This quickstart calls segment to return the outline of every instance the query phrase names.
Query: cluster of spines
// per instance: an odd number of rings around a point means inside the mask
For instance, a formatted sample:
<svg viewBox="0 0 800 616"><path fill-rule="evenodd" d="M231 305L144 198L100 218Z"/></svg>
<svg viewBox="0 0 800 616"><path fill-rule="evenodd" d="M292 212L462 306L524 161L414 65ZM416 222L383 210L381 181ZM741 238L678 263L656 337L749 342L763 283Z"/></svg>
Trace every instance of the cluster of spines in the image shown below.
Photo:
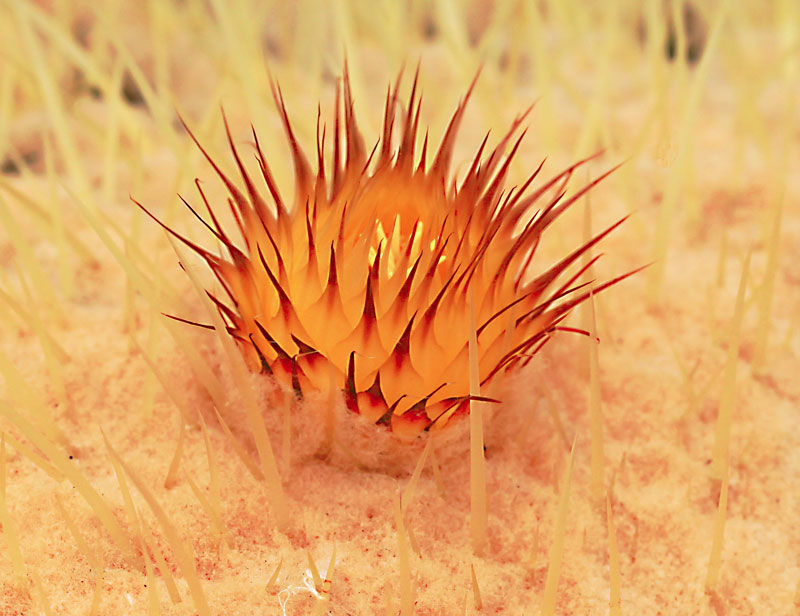
<svg viewBox="0 0 800 616"><path fill-rule="evenodd" d="M291 151L295 174L294 204L284 202L254 129L253 136L257 163L273 204L268 205L242 162L223 113L229 145L246 190L241 191L186 128L229 191L228 203L245 245L242 251L226 233L197 181L197 187L212 223L208 223L184 201L228 251L229 261L167 229L206 260L228 297L230 304L209 293L252 367L292 385L297 390L328 387L332 377L341 383L349 409L406 437L446 423L453 414L468 410L468 361L469 311L474 306L482 387L504 372L529 361L557 329L577 330L559 325L574 306L631 274L626 274L589 290L577 282L597 257L555 287L557 279L623 221L617 222L537 276L528 280L540 238L547 227L613 169L566 197L566 186L575 170L597 155L579 161L530 192L544 162L519 186L504 189L510 165L526 132L519 129L529 110L521 115L487 156L488 132L462 180L451 176L450 167L455 140L473 84L451 118L437 152L428 164L428 132L417 155L421 98L416 75L403 114L398 98L400 79L387 92L381 136L369 155L357 125L347 71L337 92L330 180L325 166L327 129L318 111L316 138L317 172L313 171L295 137L280 88L272 89ZM405 116L398 134L396 116Z"/></svg>

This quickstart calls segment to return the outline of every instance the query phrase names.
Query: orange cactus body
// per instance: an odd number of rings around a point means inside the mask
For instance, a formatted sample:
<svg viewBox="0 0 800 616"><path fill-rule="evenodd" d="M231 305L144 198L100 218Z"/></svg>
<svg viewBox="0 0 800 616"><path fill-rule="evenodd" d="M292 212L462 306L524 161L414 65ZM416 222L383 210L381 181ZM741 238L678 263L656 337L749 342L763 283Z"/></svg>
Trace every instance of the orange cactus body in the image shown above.
<svg viewBox="0 0 800 616"><path fill-rule="evenodd" d="M403 114L398 103L399 80L387 93L381 139L369 154L357 123L346 71L334 118L332 164L326 165L326 128L317 121L316 174L296 141L280 89L272 88L293 155L296 185L293 204L283 201L254 131L262 188L244 167L225 121L230 145L244 188L225 175L200 146L230 192L230 204L244 242L240 249L224 230L201 191L212 222L209 226L229 254L219 257L183 239L206 260L226 291L231 306L212 296L251 368L269 373L298 390L328 388L332 374L344 391L347 408L372 422L385 425L403 439L446 424L454 414L468 412L470 302L474 302L481 383L482 387L528 359L546 342L572 307L585 300L590 292L574 284L587 267L566 276L567 269L622 221L616 223L542 273L532 277L529 266L542 234L557 217L610 171L567 197L564 189L574 170L592 157L578 162L533 189L541 164L520 187L505 188L509 165L525 133L519 129L528 111L518 117L491 153L485 153L488 133L464 177L458 181L449 172L454 143L474 83L458 106L434 155L429 156L428 134L419 145L420 98L416 78ZM594 288L595 293L621 280L623 276Z"/></svg>

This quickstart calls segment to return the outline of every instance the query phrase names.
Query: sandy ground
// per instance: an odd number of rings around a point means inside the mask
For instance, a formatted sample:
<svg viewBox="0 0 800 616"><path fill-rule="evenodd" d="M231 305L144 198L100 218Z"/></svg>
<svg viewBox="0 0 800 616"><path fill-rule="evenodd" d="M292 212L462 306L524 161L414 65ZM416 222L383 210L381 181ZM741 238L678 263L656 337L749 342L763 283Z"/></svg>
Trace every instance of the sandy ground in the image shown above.
<svg viewBox="0 0 800 616"><path fill-rule="evenodd" d="M731 75L732 60L712 62L691 137L691 177L673 223L662 287L655 302L645 272L597 298L606 470L620 559L622 612L627 614L797 614L796 587L800 578L800 175L797 124L787 127L779 78L764 76L749 120L736 116L743 95ZM4 288L41 319L70 359L59 364L66 405L50 372L33 324L19 317L5 300L0 338L5 380L22 379L50 410L68 441L72 466L97 490L141 555L141 531L131 520L101 429L114 449L152 493L185 546L189 547L211 614L311 614L317 594L309 572L309 555L324 575L333 550L337 551L328 609L333 615L399 613L402 582L394 506L421 448L400 465L374 462L384 441L363 439L363 427L353 426L341 401L322 394L294 402L266 379L252 376L282 475L292 517L287 533L277 532L263 484L246 470L215 414L214 405L186 354L165 330L160 316L132 290L120 265L59 183L51 192L44 164L2 175L2 184L61 208L75 234L95 258L69 253L75 286L68 296L59 287L59 250L16 196L2 190L3 207L21 227L8 224L0 242ZM593 506L589 497L590 454L588 344L585 338L561 334L503 388L504 407L487 427L488 553L473 557L470 542L469 464L463 440L441 453L440 478L428 463L407 513L406 524L419 551L410 555L415 614L538 614L549 565L569 445L577 437L556 614L605 614L609 612L609 559L606 508ZM16 578L6 548L0 557L0 614L88 614L98 581L96 559L103 563L98 614L199 614L165 526L129 479L132 502L172 574L180 602L172 602L160 564L149 584L144 561L130 562L68 479L56 482L13 443L29 441L5 412L5 502L26 570ZM115 194L103 200L103 122L111 104L85 93L71 95L68 118L105 217L122 229L192 304L193 292L163 234L127 201L128 192L149 203L173 203L176 183L190 195L191 177L203 177L212 195L223 195L195 152L181 162L146 107L131 108L142 143L122 143ZM662 116L628 165L592 193L592 224L596 230L628 212L634 216L604 243L598 278L608 278L650 261L661 206L679 156L680 113L672 107ZM704 590L721 485L709 476L731 321L745 253L752 250L730 438L730 477L721 572L716 591ZM236 97L236 84L218 82L212 52L192 56L195 39L187 34L173 37L174 61L184 65L171 91L177 106L224 153L218 115L204 115L222 95L238 138L245 141L248 106ZM572 79L576 93L554 87L549 100L540 101L515 171L518 179L546 153L553 174L573 158L586 113L573 102L592 93L592 80ZM590 168L594 175L629 156L629 147L650 114L653 94L644 62L632 61L625 71L610 67L608 130L617 146ZM524 64L511 91L495 89L504 73L490 60L458 146L465 161L484 131L498 130L539 94L525 78L536 72ZM447 47L436 37L407 55L422 54L423 116L439 131L477 65L455 69ZM360 77L356 103L365 109L365 133L375 129L385 86L397 69L403 47L381 56L381 42L369 36L352 56ZM225 387L225 405L217 410L255 458L231 369L213 333L178 326ZM275 59L303 140L310 135L317 96L332 97L330 81L303 89L300 60ZM760 365L756 361L758 319L769 254L769 211L783 196L768 352ZM15 147L35 150L50 116L43 102L17 109L7 132ZM131 338L152 352L171 390L190 413L178 481L163 487L183 420ZM583 209L580 205L559 224L544 254L557 254L582 240ZM189 478L210 498L216 472L226 541L221 541ZM338 451L329 458L317 456L322 441L319 411L334 405ZM591 54L563 55L554 66L573 75L592 75ZM265 97L256 123L268 143L278 142L276 113ZM58 302L37 295L36 274L23 258L26 245L45 278L53 282ZM291 405L292 454L288 465L280 454L285 405ZM202 239L202 229L190 227L186 211L154 207ZM767 40L769 33L736 22L744 41ZM119 34L135 42L144 26L120 19ZM4 408L21 408L16 387L0 394ZM63 505L90 550L81 548L56 502ZM148 46L131 44L147 71L153 69ZM28 301L16 274L21 267L36 296ZM54 177L69 183L69 165L59 158ZM473 565L483 605L476 609L471 571ZM345 453L361 433L355 464ZM789 152L786 174L779 167L784 142ZM547 150L546 133L556 134L556 151ZM199 417L203 417L212 454L210 459ZM550 112L559 118L557 127L546 127ZM555 25L547 34L558 42L562 34Z"/></svg>

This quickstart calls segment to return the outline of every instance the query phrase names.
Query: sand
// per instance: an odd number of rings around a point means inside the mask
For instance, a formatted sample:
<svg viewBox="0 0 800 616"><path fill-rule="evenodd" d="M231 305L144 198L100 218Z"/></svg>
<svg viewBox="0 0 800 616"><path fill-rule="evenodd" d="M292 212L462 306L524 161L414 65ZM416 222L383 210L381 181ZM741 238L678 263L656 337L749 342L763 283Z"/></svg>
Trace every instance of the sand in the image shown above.
<svg viewBox="0 0 800 616"><path fill-rule="evenodd" d="M553 614L607 614L615 575L621 580L621 614L790 614L798 612L800 471L800 326L800 177L796 112L798 19L790 2L762 12L749 3L728 8L718 39L712 33L722 3L698 9L688 41L709 53L689 62L666 58L661 3L653 3L655 22L624 1L601 9L547 2L540 13L501 3L409 5L253 6L235 2L221 13L199 2L93 9L89 4L4 4L2 53L13 60L0 71L0 146L5 157L0 182L0 308L4 325L0 334L0 428L4 434L0 614L534 614L543 609L559 531L564 539ZM577 183L625 160L625 165L590 194L591 227L597 231L628 213L631 218L604 242L595 276L602 281L656 260L656 265L596 297L605 490L616 536L610 542L607 503L591 499L590 339L562 332L499 390L505 403L486 424L487 550L475 556L470 539L470 472L466 421L427 460L400 528L395 508L426 442L400 446L349 415L340 396L322 392L298 400L263 376L247 374L278 462L291 522L280 532L267 488L244 465L226 426L255 468L258 458L231 362L214 333L167 320L162 311L204 321L203 309L165 234L127 198L132 195L182 232L212 248L211 236L175 198L176 190L197 204L192 178L201 178L211 200L224 204L224 190L176 120L177 109L230 170L218 107L223 103L238 143L245 144L253 121L287 194L292 173L262 59L280 82L301 142L311 149L317 102L329 113L346 44L359 115L368 143L376 137L385 89L404 63L422 62L423 116L435 141L481 62L482 72L457 145L459 171L489 128L495 136L535 99L530 132L511 171L517 183L546 156L549 176L580 156L606 148ZM560 221L542 248L543 263L582 242L587 203L581 201ZM732 410L725 482L711 467L720 408ZM741 313L738 352L732 354L737 291L747 254L751 256ZM718 581L707 583L717 521L725 520ZM310 560L324 578L335 549L330 585L315 587ZM324 424L329 412L335 419L335 444L326 447ZM184 425L178 473L164 486ZM106 508L120 531L118 542L97 509ZM578 309L569 324L581 328L589 315ZM211 278L198 262L187 261L203 281ZM574 455L568 491L566 473L572 443ZM726 492L725 516L719 517L720 491ZM141 88L134 65L154 89Z"/></svg>

